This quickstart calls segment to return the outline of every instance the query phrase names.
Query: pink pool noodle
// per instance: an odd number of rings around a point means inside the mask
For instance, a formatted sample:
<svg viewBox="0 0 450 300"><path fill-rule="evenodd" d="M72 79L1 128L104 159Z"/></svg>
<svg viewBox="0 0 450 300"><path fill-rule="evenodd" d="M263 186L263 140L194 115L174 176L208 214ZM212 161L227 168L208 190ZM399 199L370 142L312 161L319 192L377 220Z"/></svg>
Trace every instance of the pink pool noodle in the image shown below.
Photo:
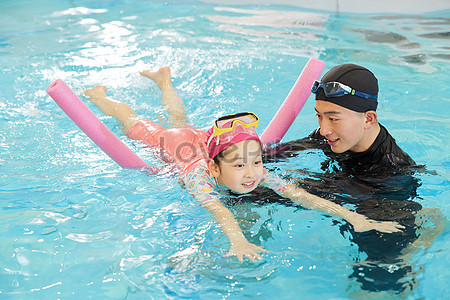
<svg viewBox="0 0 450 300"><path fill-rule="evenodd" d="M311 92L311 88L315 80L318 80L324 69L325 63L315 58L311 58L306 65L297 80L293 87L277 112L263 133L260 137L262 144L266 146L280 142L283 137L303 107Z"/></svg>
<svg viewBox="0 0 450 300"><path fill-rule="evenodd" d="M73 92L60 78L48 87L47 92L60 107L72 120L81 130L87 134L89 138L117 163L124 168L145 168L152 173L158 173L158 169L151 167L133 152L113 133L98 119L95 115Z"/></svg>

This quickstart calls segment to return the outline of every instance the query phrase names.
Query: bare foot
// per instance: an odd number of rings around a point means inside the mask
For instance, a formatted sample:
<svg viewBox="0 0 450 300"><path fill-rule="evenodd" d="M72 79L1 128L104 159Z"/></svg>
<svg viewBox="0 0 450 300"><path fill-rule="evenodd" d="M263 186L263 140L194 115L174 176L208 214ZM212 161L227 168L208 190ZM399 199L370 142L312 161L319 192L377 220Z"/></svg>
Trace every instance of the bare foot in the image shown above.
<svg viewBox="0 0 450 300"><path fill-rule="evenodd" d="M156 72L149 70L145 70L140 72L141 75L151 79L157 84L159 88L163 91L167 88L172 88L171 77L170 68L166 66L161 68L157 71Z"/></svg>
<svg viewBox="0 0 450 300"><path fill-rule="evenodd" d="M107 88L101 85L99 85L92 88L86 89L84 92L85 96L86 96L106 115L115 116L117 112L118 107L127 105L111 99L106 96L106 92Z"/></svg>
<svg viewBox="0 0 450 300"><path fill-rule="evenodd" d="M103 98L106 97L106 92L107 88L105 86L99 85L85 90L84 89L84 94L93 102L95 103L99 98Z"/></svg>
<svg viewBox="0 0 450 300"><path fill-rule="evenodd" d="M141 75L151 79L155 82L160 89L162 93L161 98L161 103L167 111L169 115L169 123L174 127L184 127L187 123L187 119L183 101L177 94L172 84L170 68L166 66L159 69L158 71L154 72L150 70L147 70L140 72Z"/></svg>
<svg viewBox="0 0 450 300"><path fill-rule="evenodd" d="M115 117L122 126L122 131L125 133L140 119L129 105L123 102L117 101L106 96L107 87L99 85L92 88L84 90L84 94L106 115Z"/></svg>

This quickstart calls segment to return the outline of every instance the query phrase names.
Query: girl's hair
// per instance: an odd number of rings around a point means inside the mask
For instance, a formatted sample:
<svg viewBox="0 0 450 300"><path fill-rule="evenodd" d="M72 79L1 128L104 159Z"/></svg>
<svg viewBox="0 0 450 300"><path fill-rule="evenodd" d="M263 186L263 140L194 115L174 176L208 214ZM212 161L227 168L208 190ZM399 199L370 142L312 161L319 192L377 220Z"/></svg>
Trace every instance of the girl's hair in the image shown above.
<svg viewBox="0 0 450 300"><path fill-rule="evenodd" d="M214 163L219 166L220 166L220 163L225 154L225 150L227 149L225 149L223 150L213 158Z"/></svg>

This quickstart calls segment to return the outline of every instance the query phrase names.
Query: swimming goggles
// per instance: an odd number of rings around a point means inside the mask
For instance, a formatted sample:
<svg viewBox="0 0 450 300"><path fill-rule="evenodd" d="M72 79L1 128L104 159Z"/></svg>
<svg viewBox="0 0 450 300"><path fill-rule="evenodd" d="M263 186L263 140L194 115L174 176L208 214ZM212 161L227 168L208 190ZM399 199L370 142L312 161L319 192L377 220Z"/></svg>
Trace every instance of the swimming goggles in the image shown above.
<svg viewBox="0 0 450 300"><path fill-rule="evenodd" d="M241 124L245 127L258 127L259 123L258 117L252 113L247 112L243 113L239 113L226 116L217 119L214 123L213 136L219 136L227 132L232 131L237 124Z"/></svg>
<svg viewBox="0 0 450 300"><path fill-rule="evenodd" d="M311 88L311 92L315 94L319 94L319 89L322 88L324 92L327 97L338 97L346 95L354 95L365 99L369 99L369 98L377 100L377 95L374 95L361 92L355 90L350 87L339 82L333 82L321 83L316 80Z"/></svg>
<svg viewBox="0 0 450 300"><path fill-rule="evenodd" d="M254 114L249 112L243 112L245 113L240 113L224 116L215 120L214 124L213 131L207 143L207 147L208 147L213 138L217 136L216 144L219 144L219 137L220 135L221 143L225 143L233 139L236 133L231 132L239 125L244 126L239 129L239 132L248 134L253 135L257 135L255 129L259 125L259 121L258 117Z"/></svg>

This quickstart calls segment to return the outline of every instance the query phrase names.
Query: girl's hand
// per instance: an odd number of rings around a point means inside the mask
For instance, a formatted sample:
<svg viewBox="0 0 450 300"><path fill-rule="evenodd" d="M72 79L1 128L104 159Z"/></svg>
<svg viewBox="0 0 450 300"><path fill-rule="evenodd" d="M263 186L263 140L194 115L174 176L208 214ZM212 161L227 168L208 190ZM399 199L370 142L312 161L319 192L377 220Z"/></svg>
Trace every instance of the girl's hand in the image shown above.
<svg viewBox="0 0 450 300"><path fill-rule="evenodd" d="M377 221L363 217L362 218L356 221L352 222L355 231L360 232L364 231L375 230L386 233L400 232L401 230L405 228L405 227L396 222L388 221Z"/></svg>
<svg viewBox="0 0 450 300"><path fill-rule="evenodd" d="M224 255L223 256L223 257L227 257L231 256L236 255L239 261L242 262L244 261L244 257L246 257L252 261L253 263L256 259L258 260L262 260L262 257L257 252L266 253L272 252L270 251L264 250L264 249L251 243L246 240L241 240L243 241L235 242L231 243L231 246L228 253Z"/></svg>

